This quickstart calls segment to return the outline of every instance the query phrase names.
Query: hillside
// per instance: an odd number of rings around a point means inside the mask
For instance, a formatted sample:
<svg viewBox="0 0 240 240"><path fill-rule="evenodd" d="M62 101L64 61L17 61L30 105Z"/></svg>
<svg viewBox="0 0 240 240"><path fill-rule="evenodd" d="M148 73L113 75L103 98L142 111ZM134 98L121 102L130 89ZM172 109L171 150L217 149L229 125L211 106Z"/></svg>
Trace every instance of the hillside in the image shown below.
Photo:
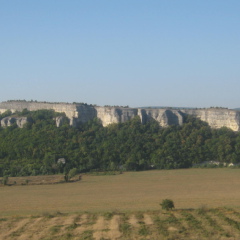
<svg viewBox="0 0 240 240"><path fill-rule="evenodd" d="M153 120L143 124L138 116L124 123L116 124L111 124L107 127L103 127L99 119L96 118L85 123L79 123L74 129L66 121L62 126L56 127L54 118L60 114L50 110L43 110L31 111L24 110L23 112L14 113L32 120L19 129L15 123L9 127L0 127L0 176L18 176L55 174L68 172L71 168L77 168L79 172L98 171L105 171L118 170L123 171L157 169L167 169L186 168L201 165L207 165L210 161L216 165L225 166L231 163L238 164L240 161L240 133L231 130L227 128L213 129L204 122L198 119L188 116L184 119L184 123L180 126L173 125L166 128L159 126L158 122ZM57 160L64 158L67 163L62 163Z"/></svg>
<svg viewBox="0 0 240 240"><path fill-rule="evenodd" d="M29 111L34 111L46 109L65 114L71 126L76 126L80 123L84 123L97 118L104 127L114 123L124 123L136 117L139 117L142 124L145 124L150 121L154 120L158 122L160 126L165 127L173 125L183 125L186 116L191 116L199 119L207 123L210 127L215 128L227 127L235 131L240 131L240 112L238 111L218 107L193 109L183 108L131 108L127 106L104 106L104 107L93 105L89 105L85 103L57 103L26 101L8 101L6 102L0 102L0 113L4 113L5 111L20 112L26 109ZM6 120L0 123L6 126ZM7 121L7 124L11 125L11 121Z"/></svg>

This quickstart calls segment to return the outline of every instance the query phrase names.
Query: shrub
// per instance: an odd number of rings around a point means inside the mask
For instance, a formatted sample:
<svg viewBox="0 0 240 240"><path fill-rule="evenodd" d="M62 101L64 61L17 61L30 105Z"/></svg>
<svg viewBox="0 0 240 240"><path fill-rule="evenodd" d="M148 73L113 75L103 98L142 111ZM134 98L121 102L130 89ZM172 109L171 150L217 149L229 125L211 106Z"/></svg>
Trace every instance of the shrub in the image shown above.
<svg viewBox="0 0 240 240"><path fill-rule="evenodd" d="M77 173L77 168L74 168L70 170L68 174L68 176L69 180L74 177Z"/></svg>
<svg viewBox="0 0 240 240"><path fill-rule="evenodd" d="M73 179L74 175L75 177L78 171L77 168L72 168L74 169L69 170L69 172L64 175L64 179L67 183L72 177Z"/></svg>
<svg viewBox="0 0 240 240"><path fill-rule="evenodd" d="M8 176L4 176L2 180L2 183L3 185L7 185L8 183Z"/></svg>
<svg viewBox="0 0 240 240"><path fill-rule="evenodd" d="M164 199L160 205L161 205L163 210L168 210L166 211L171 210L176 207L174 207L174 202L170 199Z"/></svg>

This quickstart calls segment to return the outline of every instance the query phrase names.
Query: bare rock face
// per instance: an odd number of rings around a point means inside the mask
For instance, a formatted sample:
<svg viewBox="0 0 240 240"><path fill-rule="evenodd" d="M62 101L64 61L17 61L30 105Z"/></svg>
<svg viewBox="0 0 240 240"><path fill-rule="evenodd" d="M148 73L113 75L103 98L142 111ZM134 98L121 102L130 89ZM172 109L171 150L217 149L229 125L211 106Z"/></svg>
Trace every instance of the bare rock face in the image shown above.
<svg viewBox="0 0 240 240"><path fill-rule="evenodd" d="M15 120L16 118L16 123L18 127L23 128L24 124L32 122L31 121L29 118L25 117L16 117Z"/></svg>
<svg viewBox="0 0 240 240"><path fill-rule="evenodd" d="M75 127L77 127L77 122L78 124L79 120L78 118L71 117L73 118L70 118L70 126Z"/></svg>
<svg viewBox="0 0 240 240"><path fill-rule="evenodd" d="M65 113L68 118L74 117L78 117L78 112L76 108L76 104L62 103L57 103L37 102L17 101L9 101L7 102L1 102L0 105L0 113L2 113L6 111L6 110L10 110L13 112L17 111L21 111L24 109L26 109L30 111L34 111L44 109L50 110L54 110L57 112L61 112Z"/></svg>
<svg viewBox="0 0 240 240"><path fill-rule="evenodd" d="M18 111L22 111L23 109L27 109L31 111L43 109L51 109L57 112L61 112L65 113L70 122L70 126L76 126L80 122L86 122L96 117L100 119L103 126L106 126L113 123L122 123L130 120L136 116L140 117L142 123L144 124L152 119L156 120L160 126L165 127L171 125L183 125L183 115L191 115L208 123L210 127L215 128L227 127L235 131L240 131L240 112L233 110L215 108L205 109L158 109L148 108L144 109L116 107L102 107L83 104L55 103L46 103L19 101L0 102L0 113L10 110L13 112ZM18 126L22 127L24 123L29 121L23 118L18 120L16 118L11 117L2 119L1 124L3 127L10 126L16 121L17 121ZM56 125L60 127L64 119L60 117L56 119Z"/></svg>
<svg viewBox="0 0 240 240"><path fill-rule="evenodd" d="M112 123L120 123L125 122L133 118L138 115L137 114L138 110L136 109L127 108L109 107L96 107L97 112L97 116L101 121L103 126L106 126Z"/></svg>
<svg viewBox="0 0 240 240"><path fill-rule="evenodd" d="M84 123L87 122L92 119L96 117L97 117L97 109L96 111L95 107L88 105L76 105L76 112L75 116L71 116L74 117L78 118L78 120Z"/></svg>
<svg viewBox="0 0 240 240"><path fill-rule="evenodd" d="M181 125L183 122L183 117L181 112L177 110L161 109L141 109L127 108L105 107L97 107L97 116L102 122L103 126L106 126L112 123L122 123L130 120L136 116L139 116L142 123L144 124L152 119L156 120L161 126L165 127L171 125Z"/></svg>
<svg viewBox="0 0 240 240"><path fill-rule="evenodd" d="M16 119L12 117L6 117L2 119L1 122L1 126L4 127L8 127L13 125L16 121Z"/></svg>
<svg viewBox="0 0 240 240"><path fill-rule="evenodd" d="M55 120L56 122L56 126L58 127L62 126L64 121L64 117L62 116L58 116L58 118L57 116Z"/></svg>
<svg viewBox="0 0 240 240"><path fill-rule="evenodd" d="M120 123L120 116L116 108L112 107L98 107L97 110L97 116L101 121L103 126L106 126L112 123Z"/></svg>
<svg viewBox="0 0 240 240"><path fill-rule="evenodd" d="M23 128L24 124L31 122L29 118L25 117L6 117L2 119L1 122L1 126L4 127L12 126L15 122L16 123L18 127Z"/></svg>
<svg viewBox="0 0 240 240"><path fill-rule="evenodd" d="M160 126L165 127L171 125L182 125L183 121L183 117L181 112L177 110L161 109L139 109L138 114L143 124L152 119L157 120L155 121L159 122Z"/></svg>
<svg viewBox="0 0 240 240"><path fill-rule="evenodd" d="M210 108L210 109L184 110L181 111L187 114L191 115L204 121L208 123L210 127L215 128L227 127L233 130L234 131L240 131L240 112L238 111L226 109Z"/></svg>

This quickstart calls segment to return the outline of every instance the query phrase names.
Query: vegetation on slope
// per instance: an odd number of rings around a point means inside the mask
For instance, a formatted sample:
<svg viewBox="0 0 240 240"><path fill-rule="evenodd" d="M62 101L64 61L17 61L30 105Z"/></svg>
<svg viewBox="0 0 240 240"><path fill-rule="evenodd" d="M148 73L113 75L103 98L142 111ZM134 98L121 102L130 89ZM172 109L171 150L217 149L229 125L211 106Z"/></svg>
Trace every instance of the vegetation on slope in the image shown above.
<svg viewBox="0 0 240 240"><path fill-rule="evenodd" d="M218 161L223 164L226 163L238 163L240 160L240 134L226 128L216 129L212 129L205 123L190 116L185 119L185 123L181 126L172 126L165 128L160 127L157 121L151 121L144 125L140 121L139 116L127 122L119 124L112 124L107 127L103 127L97 118L84 124L80 124L75 128L69 126L67 122L57 129L54 119L57 114L52 111L45 110L41 110L30 112L25 110L17 115L32 117L32 123L26 124L24 128L19 128L15 125L5 128L0 127L0 176L18 176L66 173L73 168L77 168L79 172L115 170L145 170L154 168L159 169L166 169L187 168L208 161ZM60 158L66 158L66 164L57 161ZM9 112L0 115L0 119L10 114Z"/></svg>

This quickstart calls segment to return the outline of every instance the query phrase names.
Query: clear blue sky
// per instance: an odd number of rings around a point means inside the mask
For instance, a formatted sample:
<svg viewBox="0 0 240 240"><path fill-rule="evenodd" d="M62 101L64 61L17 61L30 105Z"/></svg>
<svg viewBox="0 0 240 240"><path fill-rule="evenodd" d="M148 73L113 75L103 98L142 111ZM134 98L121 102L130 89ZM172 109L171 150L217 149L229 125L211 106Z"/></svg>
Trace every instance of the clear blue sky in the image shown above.
<svg viewBox="0 0 240 240"><path fill-rule="evenodd" d="M0 101L12 99L20 99L44 101L83 102L102 105L156 106L204 107L219 106L232 108L240 106L240 0L234 0L83 0L0 0Z"/></svg>

